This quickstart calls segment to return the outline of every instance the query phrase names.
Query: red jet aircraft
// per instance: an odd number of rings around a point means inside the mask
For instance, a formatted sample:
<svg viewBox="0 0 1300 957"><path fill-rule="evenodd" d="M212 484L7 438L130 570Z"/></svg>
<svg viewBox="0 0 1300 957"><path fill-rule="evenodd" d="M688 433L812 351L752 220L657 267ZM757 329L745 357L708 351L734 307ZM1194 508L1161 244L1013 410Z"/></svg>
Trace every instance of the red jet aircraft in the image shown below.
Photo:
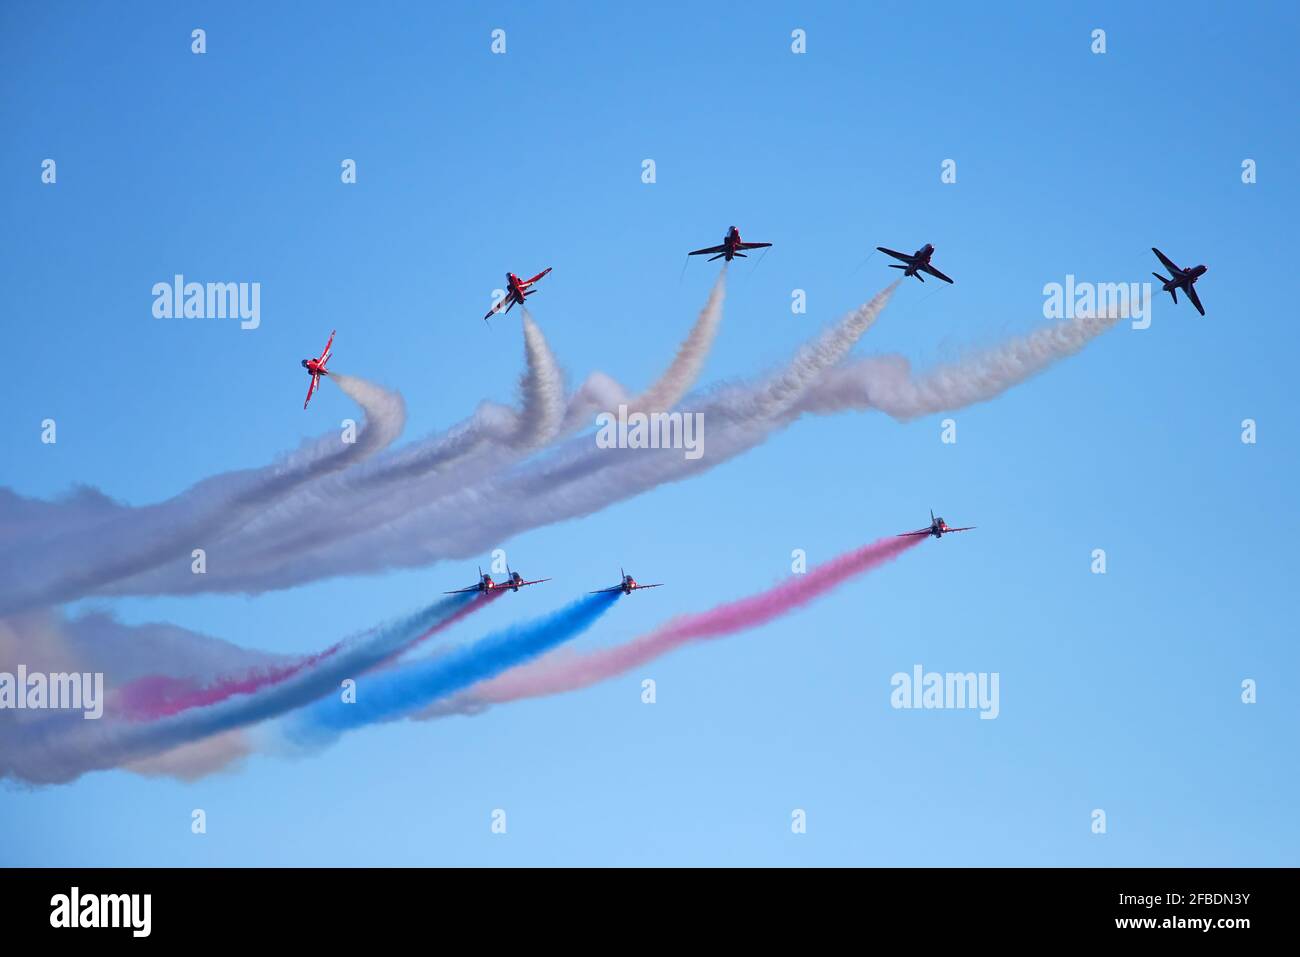
<svg viewBox="0 0 1300 957"><path fill-rule="evenodd" d="M305 410L318 385L321 375L329 375L326 364L331 356L331 349L335 331L332 331L326 346L321 355L314 359L302 359L301 364L312 377L304 405Z"/></svg>
<svg viewBox="0 0 1300 957"><path fill-rule="evenodd" d="M624 594L630 594L633 590L661 587L663 583L649 584L638 584L632 576L624 573L623 569L619 569L623 579L619 585L590 592L591 594L621 592Z"/></svg>
<svg viewBox="0 0 1300 957"><path fill-rule="evenodd" d="M552 271L551 266L529 279L522 280L512 272L507 272L507 286L505 296L490 309L484 318L485 322L493 315L503 312L507 312L516 304L524 304L526 297L533 295L537 290L529 288Z"/></svg>
<svg viewBox="0 0 1300 957"><path fill-rule="evenodd" d="M1207 270L1207 266L1201 265L1180 269L1157 248L1152 247L1152 251L1171 273L1172 277L1168 279L1156 272L1151 274L1162 282L1162 290L1170 292L1175 304L1177 300L1176 290L1182 288L1198 312L1204 317L1205 311L1193 285Z"/></svg>
<svg viewBox="0 0 1300 957"><path fill-rule="evenodd" d="M880 251L903 262L907 265L890 264L890 268L904 269L904 276L914 276L924 284L924 280L918 271L923 271L950 284L955 282L930 264L930 259L936 247L928 243L911 255L882 247L875 247Z"/></svg>
<svg viewBox="0 0 1300 957"><path fill-rule="evenodd" d="M500 583L495 582L490 575L482 573L480 566L479 570L480 580L476 585L461 589L445 592L443 594L457 594L475 592L481 592L486 593L506 589L516 592L522 587L551 580L550 578L528 581L523 580L520 574L509 570L507 565L509 576L507 580Z"/></svg>
<svg viewBox="0 0 1300 957"><path fill-rule="evenodd" d="M971 530L976 527L967 527L955 528L948 526L942 517L936 518L931 509L931 524L928 528L906 533L902 533L895 537L908 537L933 536L938 538L947 533Z"/></svg>
<svg viewBox="0 0 1300 957"><path fill-rule="evenodd" d="M702 249L690 252L688 256L711 254L709 262L724 257L729 262L735 257L747 258L743 250L771 247L772 243L755 243L742 241L738 228L733 225L728 230L721 245Z"/></svg>

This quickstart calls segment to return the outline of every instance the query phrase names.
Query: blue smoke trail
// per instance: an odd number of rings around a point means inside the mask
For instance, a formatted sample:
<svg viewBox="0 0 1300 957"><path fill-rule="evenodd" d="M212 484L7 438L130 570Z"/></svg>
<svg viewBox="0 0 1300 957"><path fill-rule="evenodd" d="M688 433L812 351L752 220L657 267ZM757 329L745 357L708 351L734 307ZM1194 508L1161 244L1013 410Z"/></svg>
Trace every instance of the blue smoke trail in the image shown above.
<svg viewBox="0 0 1300 957"><path fill-rule="evenodd" d="M620 591L586 596L542 618L509 627L462 648L380 672L358 681L355 702L345 703L336 695L320 700L287 721L282 734L292 742L303 745L323 745L345 731L378 722L390 721L531 659L580 634L596 622L621 596Z"/></svg>

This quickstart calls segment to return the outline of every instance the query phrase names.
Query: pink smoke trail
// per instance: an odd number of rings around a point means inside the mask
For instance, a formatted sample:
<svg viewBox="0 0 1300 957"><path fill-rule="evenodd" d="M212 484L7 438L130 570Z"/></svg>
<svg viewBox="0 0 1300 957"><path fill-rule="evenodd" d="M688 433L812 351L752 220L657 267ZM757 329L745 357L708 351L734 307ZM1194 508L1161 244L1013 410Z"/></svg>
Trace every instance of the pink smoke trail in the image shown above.
<svg viewBox="0 0 1300 957"><path fill-rule="evenodd" d="M700 613L676 617L653 631L620 646L579 655L555 656L511 671L475 686L457 704L459 710L471 709L476 704L499 703L580 689L623 673L671 651L690 641L720 637L763 624L819 598L848 580L891 561L924 539L917 537L898 538L890 536L840 556L768 590Z"/></svg>
<svg viewBox="0 0 1300 957"><path fill-rule="evenodd" d="M255 669L244 672L219 676L209 684L201 685L193 679L161 675L144 676L122 687L118 692L117 707L124 716L132 720L153 720L193 708L217 703L237 694L250 694L258 690L284 681L334 654L341 647L340 643L287 664Z"/></svg>
<svg viewBox="0 0 1300 957"><path fill-rule="evenodd" d="M285 665L254 669L240 673L220 676L211 683L201 686L191 679L159 675L145 676L120 688L116 706L126 718L139 721L155 720L197 707L215 704L236 695L250 694L285 681L306 669L326 660L341 649L345 643L340 642L321 651ZM401 649L403 653L485 606L499 596L501 592L487 592L421 634L410 645Z"/></svg>

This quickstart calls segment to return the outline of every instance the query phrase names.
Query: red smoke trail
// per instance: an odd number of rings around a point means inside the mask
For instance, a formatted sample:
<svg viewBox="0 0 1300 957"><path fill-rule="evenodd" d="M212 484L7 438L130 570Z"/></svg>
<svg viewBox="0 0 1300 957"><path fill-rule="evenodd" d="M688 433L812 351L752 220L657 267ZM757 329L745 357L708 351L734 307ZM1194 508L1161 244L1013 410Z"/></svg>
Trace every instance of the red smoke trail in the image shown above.
<svg viewBox="0 0 1300 957"><path fill-rule="evenodd" d="M222 676L205 685L192 678L178 678L166 675L147 675L124 686L118 691L117 710L130 720L153 720L193 708L217 703L234 695L252 693L262 688L282 682L335 653L341 648L341 643L291 663Z"/></svg>
<svg viewBox="0 0 1300 957"><path fill-rule="evenodd" d="M702 613L679 616L647 634L619 646L583 654L546 659L513 670L472 688L458 704L471 707L476 703L498 703L576 690L609 678L654 659L690 641L724 636L769 622L820 597L851 578L874 569L895 558L924 540L919 537L888 537L845 554L759 594L740 599Z"/></svg>
<svg viewBox="0 0 1300 957"><path fill-rule="evenodd" d="M117 709L128 719L140 721L158 719L197 707L212 705L236 695L249 694L285 681L304 670L326 660L340 650L346 643L340 642L322 651L288 664L221 676L209 684L200 686L194 679L157 675L146 676L122 687L118 692ZM402 649L402 653L487 605L500 594L499 590L486 593L428 629Z"/></svg>

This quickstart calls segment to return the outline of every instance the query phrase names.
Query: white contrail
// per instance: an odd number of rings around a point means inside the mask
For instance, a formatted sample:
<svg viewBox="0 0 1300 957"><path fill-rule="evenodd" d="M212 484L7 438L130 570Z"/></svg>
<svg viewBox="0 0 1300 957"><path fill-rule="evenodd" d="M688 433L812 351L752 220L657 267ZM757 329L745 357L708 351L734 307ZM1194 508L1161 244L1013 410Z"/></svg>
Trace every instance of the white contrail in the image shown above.
<svg viewBox="0 0 1300 957"><path fill-rule="evenodd" d="M213 549L251 525L255 533L283 517L295 524L284 531L287 539L320 534L319 514L309 510L327 504L311 492L335 476L346 489L359 464L395 441L406 423L402 397L357 377L334 372L328 377L365 410L366 422L350 444L340 438L323 438L274 466L213 477L161 504L130 509L86 489L68 503L29 502L7 492L0 499L0 525L7 529L5 550L0 555L0 570L14 570L0 578L0 613L61 603L151 571L164 563L175 562L189 568L193 548ZM377 472L360 472L363 480L390 480L446 467L483 450L485 438L494 438L517 451L516 458L549 442L559 431L565 412L563 377L542 333L526 314L523 322L527 368L521 382L521 414L485 402L467 427L453 431L420 452L393 457Z"/></svg>
<svg viewBox="0 0 1300 957"><path fill-rule="evenodd" d="M522 321L527 356L526 371L520 385L522 400L517 429L511 439L511 444L522 450L531 450L545 446L556 437L563 423L566 408L564 378L559 366L542 333L525 308Z"/></svg>
<svg viewBox="0 0 1300 957"><path fill-rule="evenodd" d="M721 272L706 303L671 364L641 396L629 399L626 388L603 372L593 372L564 405L562 373L539 328L524 309L526 371L521 378L519 414L495 403L483 403L469 420L439 436L373 462L329 483L318 483L301 494L295 512L281 517L287 524L301 521L303 516L343 499L354 510L359 499L351 494L351 486L382 487L385 494L370 497L382 510L394 483L420 481L425 500L502 469L561 436L589 427L595 414L624 404L647 411L671 408L695 384L720 326L725 295L725 271ZM373 523L374 513L367 511L350 524L361 530ZM326 534L345 536L348 530L341 524Z"/></svg>
<svg viewBox="0 0 1300 957"><path fill-rule="evenodd" d="M687 339L683 341L671 365L655 383L639 396L625 403L634 410L649 412L673 409L695 384L720 326L725 295L726 266L721 270L709 297ZM605 405L604 412L614 407Z"/></svg>
<svg viewBox="0 0 1300 957"><path fill-rule="evenodd" d="M366 381L341 374L331 374L331 378L365 411L365 424L351 443L342 437L321 438L275 465L210 478L166 502L133 510L110 504L98 520L32 530L41 540L11 541L0 558L1 579L8 587L0 596L0 615L23 608L52 605L80 597L106 585L138 575L168 562L188 569L193 550L224 534L234 533L277 501L325 473L341 472L388 446L403 430L406 410L401 396Z"/></svg>
<svg viewBox="0 0 1300 957"><path fill-rule="evenodd" d="M522 328L525 347L525 369L520 380L520 412L493 403L482 403L469 419L443 433L374 463L370 468L344 478L334 485L333 494L353 484L371 487L382 486L447 470L498 446L512 452L507 458L514 459L551 441L559 431L565 413L564 380L558 363L541 330L524 309ZM323 487L306 508L323 507L332 491Z"/></svg>
<svg viewBox="0 0 1300 957"><path fill-rule="evenodd" d="M564 379L558 363L541 330L524 311L525 369L520 379L519 412L494 403L482 402L469 419L448 431L386 457L305 487L295 496L266 511L250 536L253 541L266 543L261 552L234 557L225 541L214 546L226 562L239 560L251 567L262 562L281 563L324 542L345 539L353 529L363 529L387 520L393 494L413 482L422 481L426 495L438 495L440 489L453 489L503 468L551 442L559 432L565 413ZM332 518L323 525L316 517L327 513Z"/></svg>
<svg viewBox="0 0 1300 957"><path fill-rule="evenodd" d="M399 520L351 541L346 553L318 552L310 558L320 575L358 572L357 554L384 556L384 566L417 566L448 558L463 558L497 545L520 531L584 515L664 483L682 479L735 457L806 412L877 405L891 415L916 416L989 399L1078 349L1113 325L1116 318L1076 319L1040 330L914 380L895 372L900 359L871 360L849 367L856 375L845 377L832 365L841 359L885 303L888 290L802 351L789 368L752 388L729 388L697 406L707 421L705 456L692 462L673 449L596 449L589 436L570 441L547 457L423 506L415 500ZM862 388L875 380L860 373L874 369L891 370L880 393L865 400ZM376 570L374 561L361 570Z"/></svg>
<svg viewBox="0 0 1300 957"><path fill-rule="evenodd" d="M656 411L675 405L696 382L720 325L725 297L725 273L720 273L705 305L669 367L640 397L629 399L623 386L602 373L593 373L563 408L562 377L539 329L525 312L527 369L521 381L521 413L517 416L499 406L481 405L472 425L309 487L267 515L245 538L220 544L223 567L241 567L243 581L272 580L290 560L296 566L303 556L324 546L347 551L346 541L389 524L407 522L412 510L426 507L506 472L541 445L590 425L594 413L626 404L637 410ZM156 590L158 577L143 577L114 589L119 594ZM324 526L313 518L328 513L331 521Z"/></svg>
<svg viewBox="0 0 1300 957"><path fill-rule="evenodd" d="M848 410L875 409L901 421L961 408L989 400L1038 373L1055 362L1084 348L1089 342L1112 327L1121 315L1078 317L1032 333L914 377L907 360L900 356L871 357L833 369L798 402L798 411L825 414Z"/></svg>
<svg viewBox="0 0 1300 957"><path fill-rule="evenodd" d="M773 428L780 427L803 393L848 352L885 306L893 292L893 285L800 350L788 367L752 386L728 388L689 412L703 414L706 425L705 455L698 459L687 459L681 449L599 449L590 434L572 439L540 459L430 499L418 485L409 485L387 499L395 519L381 525L372 525L344 541L333 539L290 562L282 560L255 562L246 557L223 562L223 569L198 583L179 578L151 581L146 588L159 591L222 590L259 590L282 587L315 578L425 565L441 559L468 558L494 547L519 531L585 515L655 487L712 468L763 441Z"/></svg>
<svg viewBox="0 0 1300 957"><path fill-rule="evenodd" d="M847 366L838 365L887 302L892 286L800 351L786 369L751 386L732 386L698 398L690 412L703 414L707 425L703 457L686 458L680 449L598 449L590 432L520 460L507 460L464 481L465 475L415 474L400 483L356 495L325 496L323 487L309 486L293 497L295 508L281 515L278 508L231 538L220 567L201 577L160 569L104 588L102 594L183 593L201 591L264 591L327 577L425 565L443 559L469 558L525 530L587 514L667 482L678 481L733 458L804 414L872 407L904 419L987 400L1077 350L1116 322L1115 318L1082 318L1060 323L918 377L910 376L905 360L895 357L872 359ZM595 375L578 392L588 404L624 397L625 392L613 381ZM303 498L316 495L331 520L310 536L301 510ZM346 472L335 480L350 485Z"/></svg>
<svg viewBox="0 0 1300 957"><path fill-rule="evenodd" d="M600 372L593 373L579 390L570 397L562 433L567 435L590 426L596 414L616 409L621 405L632 411L652 412L669 410L675 407L696 383L721 325L726 288L726 267L720 271L709 297L686 338L681 344L670 366L640 396L630 396L621 384Z"/></svg>

